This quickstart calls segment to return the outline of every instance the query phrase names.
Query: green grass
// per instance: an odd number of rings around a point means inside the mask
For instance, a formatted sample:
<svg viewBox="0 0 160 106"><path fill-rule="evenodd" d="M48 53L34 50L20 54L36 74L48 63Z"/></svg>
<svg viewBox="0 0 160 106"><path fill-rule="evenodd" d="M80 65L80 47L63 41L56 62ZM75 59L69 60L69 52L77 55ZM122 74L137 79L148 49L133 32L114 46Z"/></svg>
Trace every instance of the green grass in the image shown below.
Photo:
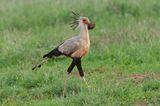
<svg viewBox="0 0 160 106"><path fill-rule="evenodd" d="M64 106L107 106L132 106L137 105L158 106L160 103L160 4L159 0L80 0L4 0L0 0L0 105L5 106L51 106L55 105ZM71 11L76 11L92 20L96 20L96 28L90 32L91 45L91 49L88 55L82 60L86 78L91 86L91 88L87 89L83 81L78 77L74 75L77 74L77 68L74 69L70 80L68 81L67 94L67 98L62 98L63 85L66 71L72 59L64 58L58 58L53 61L51 60L37 71L32 71L31 69L34 64L38 62L45 53L51 50L66 39L79 33L77 31L73 31L69 26Z"/></svg>

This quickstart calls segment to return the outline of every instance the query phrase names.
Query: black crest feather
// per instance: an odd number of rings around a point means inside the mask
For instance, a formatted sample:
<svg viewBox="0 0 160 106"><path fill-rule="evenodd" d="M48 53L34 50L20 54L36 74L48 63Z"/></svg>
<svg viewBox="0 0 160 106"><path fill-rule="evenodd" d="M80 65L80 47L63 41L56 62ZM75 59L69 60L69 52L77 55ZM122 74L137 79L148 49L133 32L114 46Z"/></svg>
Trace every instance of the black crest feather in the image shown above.
<svg viewBox="0 0 160 106"><path fill-rule="evenodd" d="M71 11L72 15L71 14L72 22L70 23L71 27L71 29L72 27L74 31L75 30L79 23L78 18L79 20L80 14L73 11Z"/></svg>

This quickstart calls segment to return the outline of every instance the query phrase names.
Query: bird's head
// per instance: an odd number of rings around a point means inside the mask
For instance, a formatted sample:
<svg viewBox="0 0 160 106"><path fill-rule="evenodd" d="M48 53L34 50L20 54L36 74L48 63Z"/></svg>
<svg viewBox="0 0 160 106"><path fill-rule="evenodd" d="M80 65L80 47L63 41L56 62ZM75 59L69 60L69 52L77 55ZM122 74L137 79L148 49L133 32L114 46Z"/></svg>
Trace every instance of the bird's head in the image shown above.
<svg viewBox="0 0 160 106"><path fill-rule="evenodd" d="M73 22L70 24L72 24L71 27L73 27L73 31L74 30L79 27L82 26L86 26L88 29L89 30L93 29L95 26L95 20L94 22L90 22L90 20L86 17L80 16L78 13L72 12L73 14L72 19L73 17Z"/></svg>

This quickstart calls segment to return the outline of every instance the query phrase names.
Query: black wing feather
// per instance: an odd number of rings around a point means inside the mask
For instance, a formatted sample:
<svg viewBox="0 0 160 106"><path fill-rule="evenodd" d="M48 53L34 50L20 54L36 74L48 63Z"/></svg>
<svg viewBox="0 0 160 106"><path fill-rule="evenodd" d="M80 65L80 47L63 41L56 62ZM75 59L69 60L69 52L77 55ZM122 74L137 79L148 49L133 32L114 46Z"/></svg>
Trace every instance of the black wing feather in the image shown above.
<svg viewBox="0 0 160 106"><path fill-rule="evenodd" d="M43 58L47 58L45 57L50 58L51 58L55 56L56 57L62 55L64 53L61 53L58 49L58 47L57 47L51 51L43 56Z"/></svg>

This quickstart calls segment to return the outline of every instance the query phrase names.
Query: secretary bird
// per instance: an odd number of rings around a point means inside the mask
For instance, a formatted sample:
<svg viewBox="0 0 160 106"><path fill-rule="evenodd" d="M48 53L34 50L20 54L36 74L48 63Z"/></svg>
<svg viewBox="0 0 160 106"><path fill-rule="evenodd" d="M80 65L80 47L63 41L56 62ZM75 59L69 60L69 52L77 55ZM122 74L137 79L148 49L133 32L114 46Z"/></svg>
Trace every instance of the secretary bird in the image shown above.
<svg viewBox="0 0 160 106"><path fill-rule="evenodd" d="M65 41L54 49L48 53L43 56L43 59L41 63L36 65L36 66L31 69L33 70L37 68L41 67L41 65L47 61L48 61L49 58L56 57L63 55L67 56L68 57L72 58L72 62L68 68L67 73L67 75L64 84L63 96L64 98L66 88L66 84L70 74L75 66L76 66L79 72L80 76L83 80L87 86L88 88L89 86L84 77L84 74L81 63L81 58L87 54L89 50L90 46L89 31L87 30L90 30L94 28L95 26L95 22L91 23L87 17L80 16L78 13L72 12L73 16L72 15L73 21L71 24L71 26L73 29L74 30L78 28L79 28L80 32L78 36L75 36Z"/></svg>

